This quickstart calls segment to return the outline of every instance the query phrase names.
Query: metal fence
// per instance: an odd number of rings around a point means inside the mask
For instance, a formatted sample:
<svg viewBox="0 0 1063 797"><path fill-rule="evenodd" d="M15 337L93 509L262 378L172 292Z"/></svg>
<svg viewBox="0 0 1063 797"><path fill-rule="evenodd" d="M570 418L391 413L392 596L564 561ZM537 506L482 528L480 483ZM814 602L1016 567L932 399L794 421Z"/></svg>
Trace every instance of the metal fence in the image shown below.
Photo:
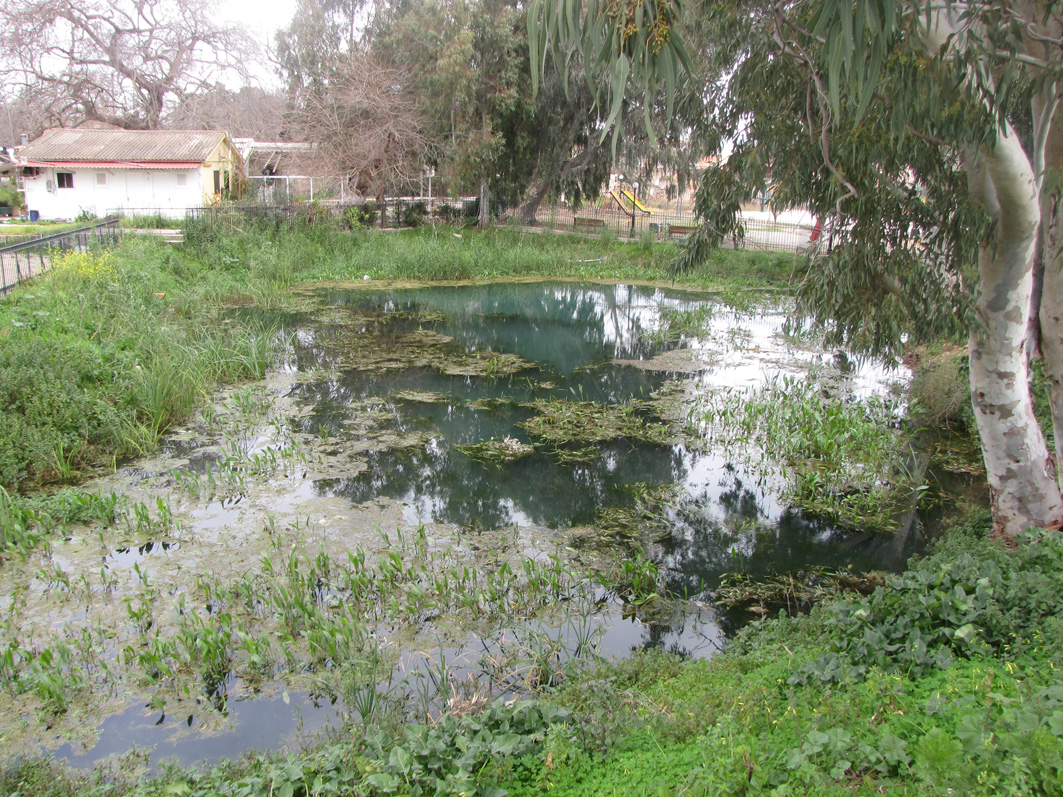
<svg viewBox="0 0 1063 797"><path fill-rule="evenodd" d="M48 269L55 254L73 251L83 252L95 247L113 245L121 238L118 217L108 217L101 222L49 235L42 235L21 242L0 247L0 294L5 294L14 286Z"/></svg>
<svg viewBox="0 0 1063 797"><path fill-rule="evenodd" d="M677 240L688 234L699 224L694 214L655 211L644 213L637 211L632 215L614 208L586 205L578 209L562 205L544 206L539 207L535 217L535 225L550 229L596 234L606 232L622 237L638 239L650 238L657 241ZM799 224L747 214L741 218L746 233L743 238L732 238L724 241L724 247L793 252L806 251L814 237L814 227L809 224Z"/></svg>
<svg viewBox="0 0 1063 797"><path fill-rule="evenodd" d="M431 202L421 197L388 198L382 205L372 200L328 201L305 203L221 205L187 210L189 222L241 231L249 224L276 226L325 222L345 227L363 226L404 227L417 226L423 223L472 224L476 222L479 207L474 197L438 198ZM589 203L578 209L565 205L541 205L537 211L533 227L594 235L605 233L638 240L649 238L657 241L678 240L692 231L698 222L694 214L659 211L627 213L616 208ZM741 215L745 233L741 238L733 237L723 241L725 247L803 253L815 240L818 234L812 224L776 218L768 213L749 212ZM513 220L492 204L492 218L502 223Z"/></svg>

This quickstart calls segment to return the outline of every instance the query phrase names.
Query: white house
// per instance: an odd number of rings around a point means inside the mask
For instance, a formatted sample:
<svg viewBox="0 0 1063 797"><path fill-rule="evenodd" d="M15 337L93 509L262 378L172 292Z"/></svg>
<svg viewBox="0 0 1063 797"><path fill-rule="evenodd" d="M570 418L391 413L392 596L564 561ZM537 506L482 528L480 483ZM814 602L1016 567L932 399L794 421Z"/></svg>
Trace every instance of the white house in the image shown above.
<svg viewBox="0 0 1063 797"><path fill-rule="evenodd" d="M101 216L120 211L127 213L158 213L173 217L183 216L186 209L204 206L215 198L236 195L242 168L241 157L224 131L136 131L116 129L49 129L19 152L26 207L44 219L73 219L83 214Z"/></svg>

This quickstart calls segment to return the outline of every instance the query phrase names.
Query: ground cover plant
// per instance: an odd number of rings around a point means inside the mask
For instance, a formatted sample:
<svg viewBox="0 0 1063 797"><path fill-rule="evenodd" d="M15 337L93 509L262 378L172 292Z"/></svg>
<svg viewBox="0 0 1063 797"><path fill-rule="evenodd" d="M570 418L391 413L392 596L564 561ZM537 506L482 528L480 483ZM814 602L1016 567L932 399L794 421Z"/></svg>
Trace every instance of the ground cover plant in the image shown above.
<svg viewBox="0 0 1063 797"><path fill-rule="evenodd" d="M70 253L56 258L50 273L0 303L0 406L0 484L9 490L25 490L42 484L75 482L87 471L151 449L162 433L219 382L260 377L273 354L275 330L232 319L222 320L220 302L206 304L190 297L183 285L191 270L203 271L206 265L166 251L153 242L128 240L115 252Z"/></svg>
<svg viewBox="0 0 1063 797"><path fill-rule="evenodd" d="M456 700L444 715L425 724L360 724L296 752L255 756L203 770L167 767L150 783L105 768L86 774L67 771L44 759L9 763L0 775L4 792L26 795L76 794L479 794L911 794L1058 794L1063 786L1063 692L1058 675L1063 646L1053 609L1063 597L1058 572L1063 546L1059 532L1041 532L1015 552L985 538L986 517L948 534L932 554L869 595L818 608L811 615L768 619L746 629L726 652L709 661L686 661L666 653L649 651L622 662L567 668L565 681L525 700L476 706L470 713ZM904 639L914 644L867 645L876 636ZM916 638L897 631L902 627L920 629Z"/></svg>

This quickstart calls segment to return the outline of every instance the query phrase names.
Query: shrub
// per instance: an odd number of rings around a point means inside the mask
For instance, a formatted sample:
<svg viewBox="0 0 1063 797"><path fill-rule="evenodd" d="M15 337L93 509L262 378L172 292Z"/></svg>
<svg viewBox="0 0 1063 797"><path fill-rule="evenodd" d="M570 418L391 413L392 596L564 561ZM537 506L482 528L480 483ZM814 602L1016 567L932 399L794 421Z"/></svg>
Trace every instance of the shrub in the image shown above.
<svg viewBox="0 0 1063 797"><path fill-rule="evenodd" d="M926 358L913 375L910 391L914 413L922 424L958 430L974 430L974 422L970 396L967 354L958 350Z"/></svg>
<svg viewBox="0 0 1063 797"><path fill-rule="evenodd" d="M344 209L344 222L349 229L358 229L374 226L377 222L379 215L379 208L377 203L373 200L368 200L359 205L351 205Z"/></svg>
<svg viewBox="0 0 1063 797"><path fill-rule="evenodd" d="M915 679L934 669L947 669L957 659L993 655L1014 657L1041 646L1046 630L1060 631L1057 608L1063 600L1063 536L1058 532L1030 531L1013 553L989 539L974 540L957 534L934 555L913 565L912 569L894 578L867 598L835 604L828 626L832 629L834 651L805 666L790 679L791 683L829 682L862 675L870 667L901 671Z"/></svg>
<svg viewBox="0 0 1063 797"><path fill-rule="evenodd" d="M402 208L401 215L401 219L403 226L412 227L419 227L423 224L428 212L426 203L422 201L417 201Z"/></svg>
<svg viewBox="0 0 1063 797"><path fill-rule="evenodd" d="M9 340L0 350L0 470L0 485L17 486L24 482L48 482L70 474L71 469L108 451L120 451L123 425L118 411L101 396L101 387L115 367L115 362L97 346L30 337Z"/></svg>

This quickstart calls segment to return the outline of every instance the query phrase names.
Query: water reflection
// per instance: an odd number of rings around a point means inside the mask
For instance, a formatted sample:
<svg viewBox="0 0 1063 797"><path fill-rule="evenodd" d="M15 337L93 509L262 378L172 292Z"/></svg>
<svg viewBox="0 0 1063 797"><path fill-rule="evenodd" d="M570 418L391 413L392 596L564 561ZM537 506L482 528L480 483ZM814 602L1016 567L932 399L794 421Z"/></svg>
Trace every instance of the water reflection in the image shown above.
<svg viewBox="0 0 1063 797"><path fill-rule="evenodd" d="M472 529L556 529L592 525L610 510L632 509L647 487L675 488L653 518L633 534L661 566L665 592L688 600L653 602L636 610L603 587L590 587L600 611L589 617L537 617L452 640L402 649L397 676L425 674L444 659L457 675L488 674L495 685L511 683L484 671L484 660L502 661L504 674L529 657L518 642L521 636L548 641L558 656L580 655L592 641L603 653L620 656L651 647L698 658L713 655L736 624L711 606L711 593L726 572L770 573L814 566L894 567L906 552L892 541L848 535L789 506L780 496L781 480L769 472L751 473L725 455L679 433L666 445L619 437L594 444L593 458L562 465L548 446L506 465L483 465L457 447L509 436L527 444L539 442L520 425L536 415L536 400L630 404L649 419L652 409L642 402L679 383L678 395L756 385L781 374L800 376L817 367L853 396L883 391L889 376L881 368L783 335L784 312L738 313L698 294L640 286L592 286L558 282L437 287L392 291L327 291L317 312L282 319L293 332L284 384L292 384L293 430L328 440L320 449L342 462L310 480L277 478L270 508L279 515L298 514L311 498L343 498L357 505L387 497L403 504L404 521L442 523ZM150 763L174 754L187 763L295 741L300 731L336 725L351 708L317 702L307 693L290 694L303 719L296 721L284 697L247 692L245 700L231 699L225 727L216 738L196 734L199 718L162 715L138 705L104 723L97 746L90 753L67 746L58 752L79 767L136 745L156 745ZM190 543L179 554L177 542L150 541L106 554L105 566L130 568L195 552L197 544L240 526L242 493L188 509ZM580 528L574 535L520 531L522 554L546 558L541 548L560 539L593 556L599 551L592 533ZM205 474L217 469L220 451L174 440L169 451L187 459L186 471ZM709 318L707 328L677 336L660 334L664 315L688 312ZM454 362L490 363L494 354L524 359L517 372L453 369ZM638 367L678 346L690 357L674 370ZM248 452L271 446L269 433L242 439ZM393 617L396 632L409 618ZM682 418L681 406L664 415Z"/></svg>
<svg viewBox="0 0 1063 797"><path fill-rule="evenodd" d="M880 367L784 335L784 312L742 313L708 302L702 294L653 287L585 285L550 282L437 287L388 291L331 291L324 295L332 325L308 325L298 331L294 356L297 370L330 369L330 378L302 383L297 395L312 408L298 422L304 431L343 438L352 434L352 418L373 402L377 435L421 433L411 447L380 446L364 454L368 466L353 476L318 480L313 487L321 496L342 496L358 504L383 495L403 503L407 520L489 528L539 526L553 528L592 524L605 508L630 506L632 484L678 485L678 497L667 515L672 534L657 553L667 568L667 587L675 594L705 597L724 573L738 569L760 574L814 565L895 566L896 555L852 540L828 525L780 502L780 480L762 475L756 478L716 452L682 444L654 445L626 438L599 444L595 459L575 465L561 465L546 449L504 466L486 466L461 453L456 446L505 437L536 443L519 425L534 414L528 403L541 398L621 404L648 398L669 382L685 379L698 392L757 385L779 375L804 375L815 367L855 395L884 391L889 375ZM699 313L710 320L704 330L681 336L697 366L693 375L647 370L616 361L645 361L660 355L676 337L658 334L667 315ZM471 354L518 354L530 367L501 377L447 375L446 359ZM352 322L359 338L353 345L341 319Z"/></svg>

